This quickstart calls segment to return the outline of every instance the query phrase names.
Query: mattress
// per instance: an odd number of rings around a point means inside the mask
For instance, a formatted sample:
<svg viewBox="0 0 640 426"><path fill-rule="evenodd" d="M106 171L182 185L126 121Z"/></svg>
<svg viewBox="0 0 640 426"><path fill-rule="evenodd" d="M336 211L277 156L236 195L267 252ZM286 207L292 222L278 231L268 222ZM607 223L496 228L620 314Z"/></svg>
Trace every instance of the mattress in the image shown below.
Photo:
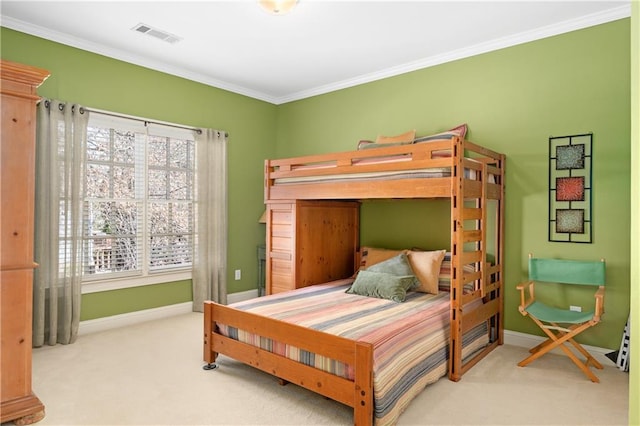
<svg viewBox="0 0 640 426"><path fill-rule="evenodd" d="M442 168L432 168L416 170L411 170L357 173L296 177L275 179L274 185L292 184L297 183L345 182L359 180L365 180L369 181L382 180L412 179L423 178L451 177L451 167L444 167Z"/></svg>
<svg viewBox="0 0 640 426"><path fill-rule="evenodd" d="M449 333L449 312L450 298L448 292L441 292L437 295L409 292L404 303L344 293L353 280L340 280L328 284L316 285L289 292L249 300L230 305L234 308L300 325L350 339L372 343L374 348L373 370L375 421L378 425L395 424L400 414L411 400L427 385L436 381L447 373ZM353 380L353 366L338 362L298 348L258 336L230 327L218 325L220 333L240 341L253 345L311 366ZM466 333L463 339L463 357L473 353L489 344L486 323Z"/></svg>

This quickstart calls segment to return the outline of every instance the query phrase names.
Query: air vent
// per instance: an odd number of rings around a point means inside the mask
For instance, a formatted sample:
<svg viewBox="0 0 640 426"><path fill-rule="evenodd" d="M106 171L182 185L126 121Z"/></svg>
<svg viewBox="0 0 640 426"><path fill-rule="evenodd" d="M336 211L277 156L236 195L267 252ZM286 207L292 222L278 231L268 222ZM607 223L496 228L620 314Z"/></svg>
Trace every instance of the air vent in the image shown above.
<svg viewBox="0 0 640 426"><path fill-rule="evenodd" d="M133 27L132 30L141 33L158 39L172 44L182 40L182 38L162 30L155 28L143 23L139 23L139 24Z"/></svg>

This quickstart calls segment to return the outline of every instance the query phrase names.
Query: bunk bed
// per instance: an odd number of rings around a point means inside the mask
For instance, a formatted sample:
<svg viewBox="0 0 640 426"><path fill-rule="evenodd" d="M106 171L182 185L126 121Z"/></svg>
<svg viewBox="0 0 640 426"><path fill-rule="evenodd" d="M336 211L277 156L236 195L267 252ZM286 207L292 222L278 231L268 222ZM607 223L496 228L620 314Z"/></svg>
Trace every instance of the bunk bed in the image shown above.
<svg viewBox="0 0 640 426"><path fill-rule="evenodd" d="M204 358L207 368L213 368L218 354L223 354L276 376L284 383L291 382L352 407L355 424L395 423L398 413L389 416L379 414L382 394L376 356L381 341L388 341L391 337L365 338L357 334L326 332L311 321L298 321L281 314L265 315L279 299L291 310L293 303L311 295L311 307L320 305L313 292L325 293L333 301L346 296L367 299L345 293L360 265L362 256L359 240L359 199L449 198L451 206L450 277L447 291L436 294L407 294L407 301L396 306L421 300L439 309L427 308L445 315L444 350L447 355L441 375L431 379L416 378L406 393L413 395L427 384L448 373L449 379L455 381L503 341L504 155L453 135L449 138L420 143L398 144L353 151L265 161L265 202L267 206L267 298L227 306L205 301L204 332ZM422 328L421 321L437 321L430 316L415 323L414 328ZM399 411L410 400L399 395ZM388 332L396 336L402 333L401 326ZM375 300L368 303L391 304L395 302ZM405 317L397 323L407 324Z"/></svg>

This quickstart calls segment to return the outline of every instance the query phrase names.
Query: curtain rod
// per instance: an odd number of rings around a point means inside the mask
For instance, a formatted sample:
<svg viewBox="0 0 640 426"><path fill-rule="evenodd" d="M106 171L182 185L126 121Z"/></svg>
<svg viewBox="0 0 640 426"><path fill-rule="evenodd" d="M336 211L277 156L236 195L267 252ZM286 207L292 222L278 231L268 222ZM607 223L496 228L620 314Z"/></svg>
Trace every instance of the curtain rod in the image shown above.
<svg viewBox="0 0 640 426"><path fill-rule="evenodd" d="M96 109L85 107L81 107L81 113L83 109L84 110L95 113L110 116L129 119L143 122L146 123L155 124L182 129L195 131L199 134L202 134L202 129L180 125L172 123L151 120L134 116L112 112L108 112ZM225 132L225 137L229 136L228 132Z"/></svg>

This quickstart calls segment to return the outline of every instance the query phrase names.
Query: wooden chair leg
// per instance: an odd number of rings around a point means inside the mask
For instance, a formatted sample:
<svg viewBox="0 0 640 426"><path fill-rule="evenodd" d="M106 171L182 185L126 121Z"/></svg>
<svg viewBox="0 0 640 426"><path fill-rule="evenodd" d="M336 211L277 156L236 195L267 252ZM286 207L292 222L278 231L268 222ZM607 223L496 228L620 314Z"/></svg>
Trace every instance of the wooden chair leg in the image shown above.
<svg viewBox="0 0 640 426"><path fill-rule="evenodd" d="M589 362L594 363L595 368L602 368L599 362L592 357L586 350L573 339L574 336L591 326L589 323L571 327L569 333L561 331L556 334L548 328L536 318L530 317L536 322L549 338L540 344L530 350L531 355L518 363L518 366L524 367L545 354L558 347L575 363L592 382L599 383L599 379L595 375L589 368ZM563 344L570 341L588 360L583 363L568 347Z"/></svg>
<svg viewBox="0 0 640 426"><path fill-rule="evenodd" d="M530 350L531 355L517 364L523 367L529 364L540 357L553 349L562 343L558 337L552 331L545 327L545 326L541 321L531 315L530 317L542 330L548 337L548 339Z"/></svg>
<svg viewBox="0 0 640 426"><path fill-rule="evenodd" d="M589 363L598 369L603 369L603 366L581 345L572 338L571 337L567 340L587 359L585 363L588 367ZM572 331L576 329L581 325L573 325L568 328ZM564 335L564 332L560 332L559 335Z"/></svg>
<svg viewBox="0 0 640 426"><path fill-rule="evenodd" d="M586 357L587 361L586 364L590 364L594 366L595 368L599 369L603 369L603 366L583 347L573 339L570 338L569 341L582 355Z"/></svg>
<svg viewBox="0 0 640 426"><path fill-rule="evenodd" d="M566 346L563 344L558 345L563 351L583 372L592 382L599 383L599 380L591 370L588 365L588 360L584 363Z"/></svg>
<svg viewBox="0 0 640 426"><path fill-rule="evenodd" d="M545 347L546 346L553 343L553 340L549 338L547 339L538 345L534 347L529 350L530 353L535 353L539 351Z"/></svg>

